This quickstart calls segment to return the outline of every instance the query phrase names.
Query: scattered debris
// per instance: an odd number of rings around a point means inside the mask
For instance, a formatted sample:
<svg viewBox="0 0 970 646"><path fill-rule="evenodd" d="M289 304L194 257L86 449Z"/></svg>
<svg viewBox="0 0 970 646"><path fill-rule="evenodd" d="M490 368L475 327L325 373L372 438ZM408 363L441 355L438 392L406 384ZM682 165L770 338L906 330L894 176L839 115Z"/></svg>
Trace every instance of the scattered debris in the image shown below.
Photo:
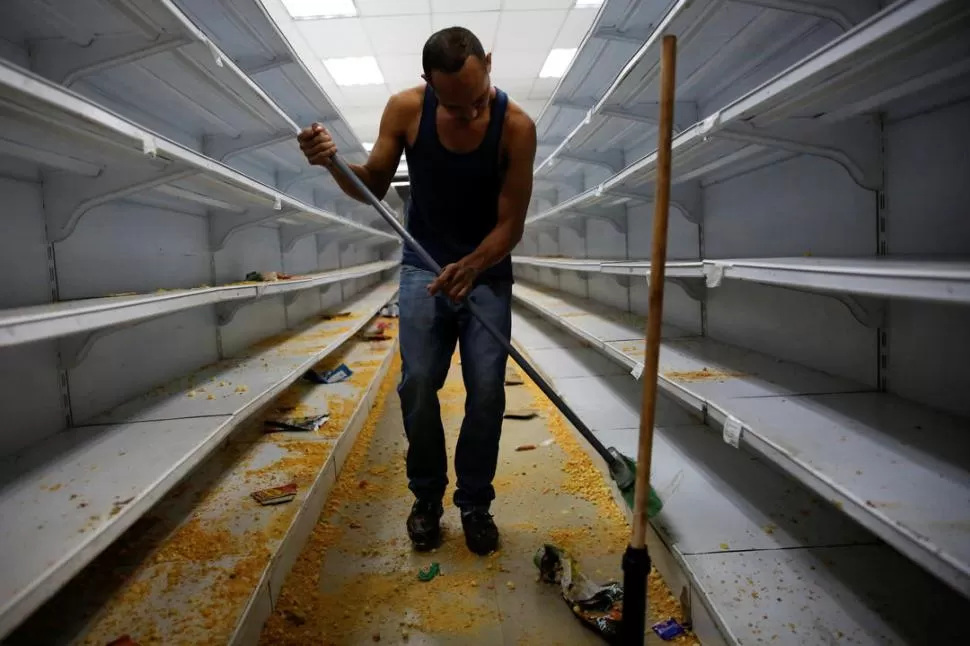
<svg viewBox="0 0 970 646"><path fill-rule="evenodd" d="M246 274L244 281L261 282L273 282L279 280L287 280L292 278L293 276L283 272L269 271L259 272L253 271Z"/></svg>
<svg viewBox="0 0 970 646"><path fill-rule="evenodd" d="M510 591L514 591L516 586L514 582L512 581L506 581L506 586Z"/></svg>
<svg viewBox="0 0 970 646"><path fill-rule="evenodd" d="M428 582L430 581L440 574L440 566L438 562L432 562L428 568L419 570L417 577L421 582Z"/></svg>
<svg viewBox="0 0 970 646"><path fill-rule="evenodd" d="M568 552L550 544L546 544L535 553L534 562L538 569L541 581L560 584L561 596L570 607L575 615L587 626L611 643L615 643L619 637L622 619L623 593L622 587L619 583L596 584L581 572L576 562Z"/></svg>
<svg viewBox="0 0 970 646"><path fill-rule="evenodd" d="M658 622L652 626L652 630L662 639L666 641L670 641L676 637L685 633L685 629L675 619L671 618L664 621Z"/></svg>
<svg viewBox="0 0 970 646"><path fill-rule="evenodd" d="M350 317L353 313L349 311L346 311L333 314L324 314L320 316L320 319L326 321L335 320Z"/></svg>
<svg viewBox="0 0 970 646"><path fill-rule="evenodd" d="M521 408L517 409L509 409L504 413L504 417L507 419L527 420L532 419L538 416L538 411L532 408Z"/></svg>
<svg viewBox="0 0 970 646"><path fill-rule="evenodd" d="M297 486L294 482L287 485L269 488L252 492L251 495L259 504L264 506L285 503L292 501L295 497L297 492Z"/></svg>
<svg viewBox="0 0 970 646"><path fill-rule="evenodd" d="M542 447L546 447L550 446L555 443L555 442L554 438L549 438L540 443L541 448Z"/></svg>
<svg viewBox="0 0 970 646"><path fill-rule="evenodd" d="M330 418L329 412L321 415L317 415L296 417L289 417L283 416L264 420L264 432L288 431L305 432L313 432L319 430Z"/></svg>
<svg viewBox="0 0 970 646"><path fill-rule="evenodd" d="M353 371L344 364L341 365L321 375L313 369L308 370L303 376L303 378L314 383L323 384L330 384L339 383L347 380L353 375Z"/></svg>
<svg viewBox="0 0 970 646"><path fill-rule="evenodd" d="M387 321L380 321L375 324L366 330L362 336L365 341L384 341L392 338L384 334L390 325Z"/></svg>
<svg viewBox="0 0 970 646"><path fill-rule="evenodd" d="M306 622L306 618L300 614L296 612L289 610L284 610L283 613L284 618L289 622L297 626L303 626Z"/></svg>
<svg viewBox="0 0 970 646"><path fill-rule="evenodd" d="M529 451L534 450L538 447L537 446L533 444L524 444L517 446L515 450L518 451Z"/></svg>
<svg viewBox="0 0 970 646"><path fill-rule="evenodd" d="M400 314L399 305L397 302L394 302L384 306L380 311L380 315L385 317L392 318L398 318Z"/></svg>

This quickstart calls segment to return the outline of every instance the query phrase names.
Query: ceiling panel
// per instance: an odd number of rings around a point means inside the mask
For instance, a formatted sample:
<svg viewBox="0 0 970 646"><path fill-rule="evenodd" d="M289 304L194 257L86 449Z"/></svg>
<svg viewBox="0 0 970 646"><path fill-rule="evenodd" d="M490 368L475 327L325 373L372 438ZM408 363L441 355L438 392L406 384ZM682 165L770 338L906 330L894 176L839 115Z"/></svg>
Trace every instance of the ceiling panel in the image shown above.
<svg viewBox="0 0 970 646"><path fill-rule="evenodd" d="M347 106L352 107L370 106L379 105L383 106L387 101L390 96L387 86L383 85L366 85L342 87L341 91L343 95Z"/></svg>
<svg viewBox="0 0 970 646"><path fill-rule="evenodd" d="M378 55L399 54L420 54L425 43L432 33L430 14L421 14L419 15L404 15L392 17L378 17L362 18L361 21L373 47L373 53Z"/></svg>
<svg viewBox="0 0 970 646"><path fill-rule="evenodd" d="M431 0L431 8L433 13L440 12L490 11L501 9L501 0Z"/></svg>
<svg viewBox="0 0 970 646"><path fill-rule="evenodd" d="M538 75L551 49L578 47L597 14L598 9L574 9L575 0L354 0L360 16L346 19L292 21L290 28L303 36L294 42L327 93L338 105L361 141L374 141L389 94L422 84L421 52L426 39L434 31L456 25L467 27L478 36L486 50L493 53L492 81L535 118L557 85L559 79L539 79ZM320 59L374 55L384 78L383 85L338 87L326 71ZM262 0L277 3L281 0Z"/></svg>
<svg viewBox="0 0 970 646"><path fill-rule="evenodd" d="M539 49L548 51L552 46L566 17L567 11L509 11L502 12L496 37L495 50L499 51L506 50Z"/></svg>
<svg viewBox="0 0 970 646"><path fill-rule="evenodd" d="M538 75L547 55L545 50L518 51L510 49L504 49L494 53L492 59L492 75L497 78L510 79L527 79L534 80Z"/></svg>
<svg viewBox="0 0 970 646"><path fill-rule="evenodd" d="M500 12L496 11L481 11L477 12L445 12L432 14L432 27L434 31L454 26L461 26L470 30L478 37L486 51L490 51L494 48L495 36L499 22Z"/></svg>
<svg viewBox="0 0 970 646"><path fill-rule="evenodd" d="M411 55L397 55L379 56L378 62L384 76L386 84L395 92L394 87L400 86L409 87L423 83L421 78L422 70L422 59L419 54Z"/></svg>
<svg viewBox="0 0 970 646"><path fill-rule="evenodd" d="M298 27L302 33L307 43L318 57L323 58L351 57L366 56L371 54L371 46L360 19L301 20L297 22Z"/></svg>
<svg viewBox="0 0 970 646"><path fill-rule="evenodd" d="M554 47L559 48L567 48L578 47L591 25L597 14L598 9L594 8L584 8L570 10L558 34L554 43Z"/></svg>
<svg viewBox="0 0 970 646"><path fill-rule="evenodd" d="M543 9L569 9L575 5L576 0L502 0L502 9L505 11L513 11Z"/></svg>
<svg viewBox="0 0 970 646"><path fill-rule="evenodd" d="M355 0L358 11L361 16L380 16L397 15L426 14L430 13L430 0Z"/></svg>

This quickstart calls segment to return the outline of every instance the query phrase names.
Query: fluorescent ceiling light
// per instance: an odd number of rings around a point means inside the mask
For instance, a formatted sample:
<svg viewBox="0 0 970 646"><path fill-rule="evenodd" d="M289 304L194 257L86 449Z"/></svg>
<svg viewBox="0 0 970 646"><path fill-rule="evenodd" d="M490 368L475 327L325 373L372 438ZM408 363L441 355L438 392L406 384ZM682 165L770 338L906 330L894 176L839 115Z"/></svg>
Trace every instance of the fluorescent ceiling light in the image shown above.
<svg viewBox="0 0 970 646"><path fill-rule="evenodd" d="M604 0L576 0L575 7L578 8L593 8L600 7L603 3Z"/></svg>
<svg viewBox="0 0 970 646"><path fill-rule="evenodd" d="M365 142L361 144L365 151L370 152L371 152L374 146L374 142Z"/></svg>
<svg viewBox="0 0 970 646"><path fill-rule="evenodd" d="M324 59L324 64L336 83L341 86L378 85L384 83L384 79L375 57L369 56L365 57L357 57Z"/></svg>
<svg viewBox="0 0 970 646"><path fill-rule="evenodd" d="M555 49L551 50L539 74L539 78L560 78L565 72L578 48L570 48L568 49Z"/></svg>
<svg viewBox="0 0 970 646"><path fill-rule="evenodd" d="M282 0L284 5L291 16L296 19L324 19L357 16L357 11L353 0Z"/></svg>

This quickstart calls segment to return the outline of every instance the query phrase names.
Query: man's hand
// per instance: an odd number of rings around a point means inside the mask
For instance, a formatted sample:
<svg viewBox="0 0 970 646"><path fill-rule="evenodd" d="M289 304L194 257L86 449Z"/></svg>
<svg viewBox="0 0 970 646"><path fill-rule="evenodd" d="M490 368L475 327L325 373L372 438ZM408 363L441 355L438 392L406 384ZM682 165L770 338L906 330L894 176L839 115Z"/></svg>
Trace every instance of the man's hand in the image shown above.
<svg viewBox="0 0 970 646"><path fill-rule="evenodd" d="M467 297L480 273L479 269L465 258L457 262L445 266L439 276L431 284L427 289L432 296L443 291L453 302L461 302Z"/></svg>
<svg viewBox="0 0 970 646"><path fill-rule="evenodd" d="M331 168L333 156L337 153L337 148L329 132L320 123L313 123L310 127L303 129L298 135L298 141L301 149L310 164Z"/></svg>

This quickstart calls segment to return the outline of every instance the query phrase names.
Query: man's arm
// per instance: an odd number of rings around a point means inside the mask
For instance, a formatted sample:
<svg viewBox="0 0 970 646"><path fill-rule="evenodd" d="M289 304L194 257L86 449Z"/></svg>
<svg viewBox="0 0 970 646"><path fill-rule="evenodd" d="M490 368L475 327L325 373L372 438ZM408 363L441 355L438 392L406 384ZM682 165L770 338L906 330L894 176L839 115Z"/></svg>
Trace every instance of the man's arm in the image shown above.
<svg viewBox="0 0 970 646"><path fill-rule="evenodd" d="M400 161L411 112L409 98L402 93L391 97L386 106L382 117L378 136L366 162L362 165L348 164L352 170L371 191L381 200L386 195ZM323 166L328 169L343 192L358 201L365 201L364 196L358 193L352 182L333 166L332 157L338 151L329 134L320 124L314 124L300 133L299 138L301 147L310 164Z"/></svg>
<svg viewBox="0 0 970 646"><path fill-rule="evenodd" d="M533 184L533 171L537 142L535 123L523 112L510 119L507 132L508 166L502 190L499 197L497 224L473 252L458 262L445 267L441 275L430 287L431 294L442 290L452 299L458 301L464 299L470 291L476 278L480 273L502 261L521 240Z"/></svg>

